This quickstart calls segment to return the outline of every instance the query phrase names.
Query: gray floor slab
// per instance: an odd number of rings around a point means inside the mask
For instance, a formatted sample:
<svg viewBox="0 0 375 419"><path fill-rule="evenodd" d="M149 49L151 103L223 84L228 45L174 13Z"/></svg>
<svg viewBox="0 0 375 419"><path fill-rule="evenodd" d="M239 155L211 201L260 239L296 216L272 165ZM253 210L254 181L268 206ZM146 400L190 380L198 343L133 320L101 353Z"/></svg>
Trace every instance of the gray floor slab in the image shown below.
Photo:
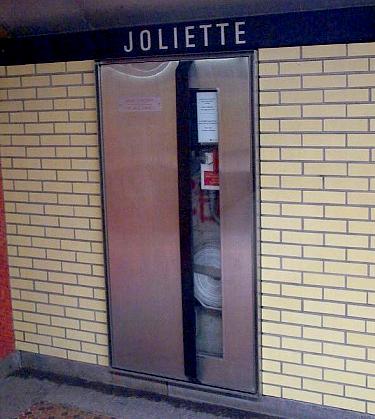
<svg viewBox="0 0 375 419"><path fill-rule="evenodd" d="M31 377L10 376L0 381L0 419L12 419L39 401L45 401L78 407L81 409L115 417L119 419L211 419L220 418L224 419L235 418L268 419L264 416L232 411L229 414L227 409L215 409L214 413L211 407L204 405L160 397L141 397L131 393L122 395L116 395L106 391L100 391L91 388L54 382L46 379L39 379Z"/></svg>

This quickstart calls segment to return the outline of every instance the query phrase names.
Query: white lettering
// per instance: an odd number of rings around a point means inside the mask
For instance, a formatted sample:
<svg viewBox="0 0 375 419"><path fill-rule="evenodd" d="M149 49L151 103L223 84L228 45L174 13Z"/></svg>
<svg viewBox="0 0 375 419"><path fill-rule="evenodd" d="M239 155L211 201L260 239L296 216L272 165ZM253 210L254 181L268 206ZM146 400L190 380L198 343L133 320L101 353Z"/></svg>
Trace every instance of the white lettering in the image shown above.
<svg viewBox="0 0 375 419"><path fill-rule="evenodd" d="M151 46L151 35L149 30L142 30L140 33L140 46L143 51L146 51L150 50ZM145 43L145 35L146 37L146 46Z"/></svg>
<svg viewBox="0 0 375 419"><path fill-rule="evenodd" d="M133 36L132 31L129 31L129 42L128 46L126 45L124 45L124 51L127 52L131 52L133 49Z"/></svg>
<svg viewBox="0 0 375 419"><path fill-rule="evenodd" d="M177 27L174 27L173 30L174 46L175 49L179 48L178 47L178 36Z"/></svg>
<svg viewBox="0 0 375 419"><path fill-rule="evenodd" d="M246 23L243 21L239 21L241 22L235 22L235 43L238 44L245 44L246 42L244 39L240 39L241 34L242 35L245 35L245 31L244 30L240 30L240 26L244 25Z"/></svg>
<svg viewBox="0 0 375 419"><path fill-rule="evenodd" d="M196 27L192 26L186 26L185 29L185 42L186 48L188 48L195 47L195 43L191 42L190 41L190 40L195 38L195 35L190 33L190 31L194 29Z"/></svg>
<svg viewBox="0 0 375 419"><path fill-rule="evenodd" d="M204 42L204 46L208 47L208 28L211 28L212 26L212 24L203 24L198 26L200 27L199 28L203 29Z"/></svg>
<svg viewBox="0 0 375 419"><path fill-rule="evenodd" d="M219 23L215 25L217 26L215 27L220 27L221 43L221 45L225 45L226 44L225 35L225 27L228 27L229 25L229 23Z"/></svg>
<svg viewBox="0 0 375 419"><path fill-rule="evenodd" d="M167 50L169 46L163 45L163 36L162 29L158 29L158 34L159 46L159 50Z"/></svg>

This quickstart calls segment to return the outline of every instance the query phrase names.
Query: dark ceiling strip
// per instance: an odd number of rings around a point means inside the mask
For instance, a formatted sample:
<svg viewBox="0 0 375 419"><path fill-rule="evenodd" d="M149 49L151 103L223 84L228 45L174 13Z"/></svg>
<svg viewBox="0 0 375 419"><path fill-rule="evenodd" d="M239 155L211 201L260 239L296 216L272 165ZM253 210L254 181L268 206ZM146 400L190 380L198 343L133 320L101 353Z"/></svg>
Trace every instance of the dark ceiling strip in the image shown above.
<svg viewBox="0 0 375 419"><path fill-rule="evenodd" d="M10 39L0 39L0 65L92 59L100 60L124 57L148 57L152 56L200 53L216 53L234 51L246 51L260 48L320 44L370 42L375 40L375 6L360 7L307 12L301 12L273 15L265 15L170 24L141 26L95 31L48 35Z"/></svg>

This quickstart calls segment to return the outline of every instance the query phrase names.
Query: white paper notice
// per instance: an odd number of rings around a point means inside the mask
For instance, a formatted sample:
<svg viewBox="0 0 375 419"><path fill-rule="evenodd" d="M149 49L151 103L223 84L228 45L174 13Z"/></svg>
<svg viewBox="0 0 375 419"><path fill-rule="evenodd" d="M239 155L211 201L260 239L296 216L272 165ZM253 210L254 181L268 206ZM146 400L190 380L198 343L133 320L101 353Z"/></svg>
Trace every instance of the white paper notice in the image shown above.
<svg viewBox="0 0 375 419"><path fill-rule="evenodd" d="M211 91L213 92L197 92L197 114L198 136L198 143L217 143L219 139L218 132L218 107L217 92Z"/></svg>
<svg viewBox="0 0 375 419"><path fill-rule="evenodd" d="M161 100L160 96L128 96L120 98L119 103L119 112L156 112L161 111Z"/></svg>

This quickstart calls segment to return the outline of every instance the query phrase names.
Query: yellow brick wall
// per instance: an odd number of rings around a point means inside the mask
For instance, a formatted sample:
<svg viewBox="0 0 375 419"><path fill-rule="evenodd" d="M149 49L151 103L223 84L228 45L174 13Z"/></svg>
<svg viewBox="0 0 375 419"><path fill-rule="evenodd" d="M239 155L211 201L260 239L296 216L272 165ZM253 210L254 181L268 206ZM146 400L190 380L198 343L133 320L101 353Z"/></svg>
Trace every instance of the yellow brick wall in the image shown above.
<svg viewBox="0 0 375 419"><path fill-rule="evenodd" d="M375 414L375 44L361 44L298 47L260 50L259 57L261 173L262 279L262 377L263 394Z"/></svg>
<svg viewBox="0 0 375 419"><path fill-rule="evenodd" d="M108 353L101 211L100 183L94 67L92 61L0 67L0 148L4 188L15 333L17 349L103 365L108 365Z"/></svg>

